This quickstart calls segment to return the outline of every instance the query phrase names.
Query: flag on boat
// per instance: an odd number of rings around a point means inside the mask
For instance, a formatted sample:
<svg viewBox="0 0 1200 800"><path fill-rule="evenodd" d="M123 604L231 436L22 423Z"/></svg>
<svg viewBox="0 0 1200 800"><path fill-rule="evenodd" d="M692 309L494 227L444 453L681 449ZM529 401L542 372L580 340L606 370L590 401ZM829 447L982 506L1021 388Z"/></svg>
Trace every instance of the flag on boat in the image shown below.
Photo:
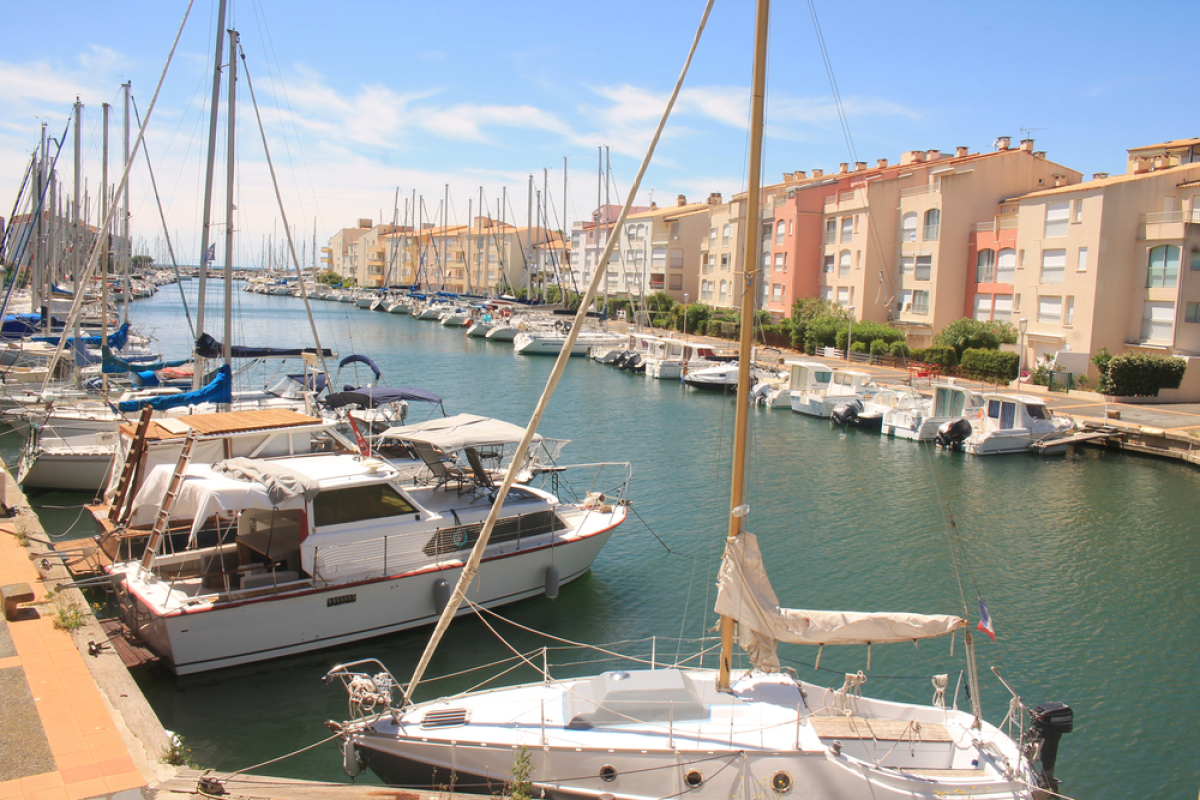
<svg viewBox="0 0 1200 800"><path fill-rule="evenodd" d="M209 247L205 255L205 262L211 262L215 260L215 243L209 245Z"/></svg>
<svg viewBox="0 0 1200 800"><path fill-rule="evenodd" d="M988 609L982 598L978 599L980 620L977 626L977 629L987 634L994 643L995 640L995 634L990 614Z"/></svg>

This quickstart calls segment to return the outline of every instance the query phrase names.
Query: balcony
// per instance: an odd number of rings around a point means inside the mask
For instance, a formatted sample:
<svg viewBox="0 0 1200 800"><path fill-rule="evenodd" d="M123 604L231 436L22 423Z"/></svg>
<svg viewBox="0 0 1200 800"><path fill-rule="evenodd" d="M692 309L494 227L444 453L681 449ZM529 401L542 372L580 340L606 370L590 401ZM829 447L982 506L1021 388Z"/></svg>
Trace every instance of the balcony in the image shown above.
<svg viewBox="0 0 1200 800"><path fill-rule="evenodd" d="M1183 239L1186 234L1186 226L1190 224L1200 224L1200 209L1194 209L1190 211L1176 211L1147 213L1142 215L1141 240L1165 240L1170 241Z"/></svg>
<svg viewBox="0 0 1200 800"><path fill-rule="evenodd" d="M928 193L940 192L940 187L935 184L924 185L902 189L900 193L901 198L908 197L917 196Z"/></svg>

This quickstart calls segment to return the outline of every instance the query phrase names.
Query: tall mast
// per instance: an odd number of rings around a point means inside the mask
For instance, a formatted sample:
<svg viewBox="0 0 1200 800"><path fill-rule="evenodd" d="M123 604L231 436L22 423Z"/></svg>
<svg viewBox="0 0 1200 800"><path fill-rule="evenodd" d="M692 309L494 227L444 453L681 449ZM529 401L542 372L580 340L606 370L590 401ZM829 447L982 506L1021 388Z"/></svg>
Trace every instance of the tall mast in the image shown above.
<svg viewBox="0 0 1200 800"><path fill-rule="evenodd" d="M198 337L204 333L208 260L207 256L210 245L210 226L220 94L220 82L225 32L226 0L219 0L216 28L216 38L209 124L209 146L207 155L202 213L201 242L199 264L196 333ZM193 378L193 389L199 388L205 372L202 359L197 358Z"/></svg>
<svg viewBox="0 0 1200 800"><path fill-rule="evenodd" d="M533 174L530 172L528 181L527 210L527 245L528 251L524 258L525 270L525 284L528 298L533 299L533 289L530 271L530 264L533 254L533 211L534 191Z"/></svg>
<svg viewBox="0 0 1200 800"><path fill-rule="evenodd" d="M232 307L233 214L235 154L235 138L236 58L238 35L235 30L228 31L230 42L227 113L228 130L226 180L226 203L224 293L224 331L223 354L224 362L227 366L231 365Z"/></svg>
<svg viewBox="0 0 1200 800"><path fill-rule="evenodd" d="M129 307L132 291L130 274L131 264L131 242L129 238L129 183L128 178L124 184L122 195L122 225L120 237L121 246L120 255L121 269L125 284L125 291L123 295L123 310L122 321L127 323L129 319ZM130 160L130 93L131 83L127 82L123 84L124 104L123 141L123 163L128 164Z"/></svg>
<svg viewBox="0 0 1200 800"><path fill-rule="evenodd" d="M100 262L101 284L101 342L107 345L108 325L108 280L110 243L110 234L106 229L102 235ZM102 204L101 219L107 219L109 206L108 159L109 137L109 116L110 104L102 103ZM108 397L108 374L102 372L103 396Z"/></svg>
<svg viewBox="0 0 1200 800"><path fill-rule="evenodd" d="M742 521L748 509L744 505L744 478L746 458L753 320L755 308L753 287L761 263L756 253L761 239L760 202L760 179L765 87L765 70L769 8L769 0L757 0L755 51L752 91L752 106L747 206L742 270L741 331L739 346L739 361L729 527L728 538L733 539L742 533ZM720 620L721 650L717 690L729 692L732 656L734 619L723 615Z"/></svg>
<svg viewBox="0 0 1200 800"><path fill-rule="evenodd" d="M74 108L75 118L74 143L74 178L72 220L72 254L70 266L76 291L83 292L80 273L80 254L83 249L82 239L81 212L81 117L83 105L77 96ZM47 270L46 287L47 307L53 295L52 288L55 277L52 270ZM80 332L77 316L74 327L75 342L80 342ZM80 382L80 371L75 369L76 383ZM47 330L50 330L50 323L47 319Z"/></svg>

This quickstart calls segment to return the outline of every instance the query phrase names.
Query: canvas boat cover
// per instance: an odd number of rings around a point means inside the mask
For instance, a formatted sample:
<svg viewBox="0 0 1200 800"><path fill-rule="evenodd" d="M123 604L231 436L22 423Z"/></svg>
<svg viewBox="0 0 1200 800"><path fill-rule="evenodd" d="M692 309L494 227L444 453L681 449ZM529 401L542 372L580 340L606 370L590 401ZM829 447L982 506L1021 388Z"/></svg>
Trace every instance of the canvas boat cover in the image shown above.
<svg viewBox="0 0 1200 800"><path fill-rule="evenodd" d="M232 373L229 365L222 365L216 372L216 376L209 384L195 391L159 396L154 398L119 402L117 405L120 412L125 413L136 412L148 405L159 411L175 408L206 403L232 403Z"/></svg>
<svg viewBox="0 0 1200 800"><path fill-rule="evenodd" d="M380 434L381 438L413 442L429 443L445 452L454 452L470 447L496 446L519 443L525 433L525 428L499 420L470 414L460 414L448 417L437 418L413 425L392 427ZM535 434L532 442L540 442L543 437Z"/></svg>
<svg viewBox="0 0 1200 800"><path fill-rule="evenodd" d="M213 471L243 481L261 483L266 490L268 498L275 507L302 495L306 501L312 500L320 491L319 484L311 478L295 470L277 463L241 457L224 460L213 465Z"/></svg>
<svg viewBox="0 0 1200 800"><path fill-rule="evenodd" d="M324 402L327 407L334 409L349 405L358 405L365 408L375 408L382 404L404 401L416 401L439 405L444 401L441 396L421 389L405 387L364 387L328 395Z"/></svg>
<svg viewBox="0 0 1200 800"><path fill-rule="evenodd" d="M746 532L728 540L718 581L717 613L735 619L739 624L739 641L756 667L769 671L779 669L776 642L810 645L853 645L906 642L946 635L966 625L966 621L954 615L928 615L899 612L862 612L811 610L781 608L768 578L756 537Z"/></svg>

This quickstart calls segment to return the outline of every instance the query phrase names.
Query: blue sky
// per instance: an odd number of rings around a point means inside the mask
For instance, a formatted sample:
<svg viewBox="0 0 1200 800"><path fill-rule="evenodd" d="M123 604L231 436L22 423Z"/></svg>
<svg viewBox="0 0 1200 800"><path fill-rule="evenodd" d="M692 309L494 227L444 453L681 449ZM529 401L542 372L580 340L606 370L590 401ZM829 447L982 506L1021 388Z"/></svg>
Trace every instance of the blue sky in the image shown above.
<svg viewBox="0 0 1200 800"><path fill-rule="evenodd" d="M700 0L511 3L229 0L271 145L288 219L306 244L317 230L318 246L360 217L391 219L394 193L423 195L427 218L435 217L449 183L452 221L464 222L481 189L491 212L507 186L512 219L525 223L527 176L547 177L554 228L564 215L563 156L568 156L567 221L586 216L596 202L597 145L609 146L616 188L627 191L704 9ZM776 182L784 170L835 169L841 161L895 159L910 149L988 151L997 136L1031 136L1050 159L1084 173L1123 171L1126 148L1200 134L1200 112L1188 84L1198 24L1193 4L1157 2L1151 12L1107 2L975 3L814 1L852 137L853 151L842 132L807 4L788 0L773 7L764 178ZM122 81L131 80L138 108L145 113L187 4L178 0L107 3L44 1L5 5L5 45L0 54L0 213L7 216L44 118L52 136L60 136L77 93L85 104L81 161L92 195L100 180L100 103L113 103L110 174L118 173ZM680 101L637 202L669 203L680 193L696 201L715 191L727 197L744 188L753 6L750 0L718 0ZM196 261L216 0L196 0L146 140L180 260ZM252 106L239 102L236 193L237 263L257 263L266 237L283 235ZM134 233L152 251L162 232L143 160L139 160L131 188ZM72 160L68 144L59 171L69 183ZM223 216L224 187L219 178L216 209ZM238 97L249 101L244 79Z"/></svg>

